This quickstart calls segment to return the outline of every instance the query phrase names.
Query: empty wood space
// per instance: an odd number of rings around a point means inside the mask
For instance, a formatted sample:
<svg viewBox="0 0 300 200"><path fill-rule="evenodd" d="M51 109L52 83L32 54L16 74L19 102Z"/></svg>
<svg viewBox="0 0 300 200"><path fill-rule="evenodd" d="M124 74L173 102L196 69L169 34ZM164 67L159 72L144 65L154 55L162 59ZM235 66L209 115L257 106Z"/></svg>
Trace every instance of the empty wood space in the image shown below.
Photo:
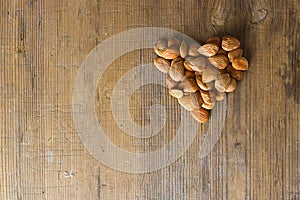
<svg viewBox="0 0 300 200"><path fill-rule="evenodd" d="M112 0L2 0L0 6L0 114L0 200L95 200L161 200L189 199L276 200L300 200L300 17L300 0L212 0L208 1L202 0ZM201 135L200 131L187 151L175 161L161 169L146 173L129 173L113 169L95 158L86 147L80 137L75 124L72 105L75 80L82 64L93 49L115 35L131 29L147 27L160 27L175 30L185 34L201 43L211 36L231 35L239 38L250 66L242 81L238 82L236 91L227 95L227 116L221 136L209 155L203 159L199 158L199 146L201 146ZM95 98L90 101L95 105L97 118L106 136L115 146L127 151L144 153L164 148L175 136L181 120L180 107L176 101L168 95L167 89L157 84L148 84L138 88L128 100L131 119L123 119L125 123L132 121L139 127L144 127L150 124L151 118L150 108L159 104L165 107L166 123L162 130L151 138L138 138L128 135L115 123L111 103L114 87L122 77L137 66L152 62L155 55L150 48L131 51L114 60L99 79ZM113 55L119 48L112 43L103 53ZM133 81L142 82L147 77L137 76ZM111 161L117 162L115 152L111 151ZM100 144L92 146L93 151L99 149ZM120 116L125 113L121 109Z"/></svg>

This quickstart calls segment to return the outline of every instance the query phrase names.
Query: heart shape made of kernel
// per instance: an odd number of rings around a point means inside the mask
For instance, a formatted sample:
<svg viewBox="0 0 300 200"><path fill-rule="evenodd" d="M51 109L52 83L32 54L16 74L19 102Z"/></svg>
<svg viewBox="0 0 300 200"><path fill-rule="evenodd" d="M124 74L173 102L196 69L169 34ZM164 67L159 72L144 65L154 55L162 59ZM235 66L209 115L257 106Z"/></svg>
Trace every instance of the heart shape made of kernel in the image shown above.
<svg viewBox="0 0 300 200"><path fill-rule="evenodd" d="M176 38L171 38L167 40L163 39L157 41L154 47L154 52L159 56L154 59L154 64L160 72L167 73L166 82L170 95L178 99L179 104L185 109L191 112L191 114L199 123L206 123L209 119L209 111L214 108L216 101L222 101L227 93L232 92L236 89L237 81L242 79L243 71L247 71L249 66L248 60L242 56L244 52L240 47L240 42L237 38L230 36L223 36L222 38L218 37L211 37L202 46L196 43L189 44L184 40L180 40Z"/></svg>

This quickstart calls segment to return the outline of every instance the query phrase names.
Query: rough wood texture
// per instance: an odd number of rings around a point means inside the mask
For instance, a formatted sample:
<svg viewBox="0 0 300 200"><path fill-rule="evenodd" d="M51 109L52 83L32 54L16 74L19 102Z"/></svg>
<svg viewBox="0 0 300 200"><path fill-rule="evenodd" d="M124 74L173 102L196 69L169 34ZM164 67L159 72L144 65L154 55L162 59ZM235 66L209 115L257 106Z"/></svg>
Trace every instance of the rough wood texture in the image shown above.
<svg viewBox="0 0 300 200"><path fill-rule="evenodd" d="M300 2L296 0L287 1L283 0L270 1L258 0L214 0L210 1L190 0L149 0L113 1L95 0L61 1L5 0L1 2L0 33L0 92L1 96L0 143L1 159L0 170L0 199L8 200L51 199L228 199L278 199L295 200L300 199L300 70ZM209 36L229 34L238 37L242 42L245 55L250 61L250 69L238 85L236 91L228 96L228 110L226 124L219 141L209 156L202 160L197 157L197 139L187 153L170 166L155 172L144 174L132 174L116 171L105 166L91 156L82 144L77 134L72 116L71 99L73 82L80 65L92 49L102 41L130 28L154 26L170 28L184 33L200 42L205 41ZM99 82L105 88L99 92L98 104L104 108L110 106L109 97L116 81L131 68L142 63L152 61L154 54L149 50L139 50L126 55L113 63ZM149 85L140 89L133 98L132 115L138 124L147 124L149 120L147 114L149 106L154 103L161 103L178 107L164 88L153 85ZM101 113L99 118L105 122L103 126L112 140L121 147L133 150L147 151L159 148L171 139L173 135L168 135L162 138L158 136L151 141L137 141L118 130L112 122L110 110ZM176 126L177 114L168 126Z"/></svg>

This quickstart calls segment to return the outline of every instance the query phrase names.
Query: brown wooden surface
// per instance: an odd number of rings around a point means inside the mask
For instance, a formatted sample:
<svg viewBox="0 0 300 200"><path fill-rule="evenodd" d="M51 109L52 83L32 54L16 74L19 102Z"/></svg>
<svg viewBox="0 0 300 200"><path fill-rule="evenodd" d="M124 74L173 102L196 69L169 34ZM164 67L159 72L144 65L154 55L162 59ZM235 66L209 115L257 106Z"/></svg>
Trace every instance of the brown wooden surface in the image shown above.
<svg viewBox="0 0 300 200"><path fill-rule="evenodd" d="M252 0L214 0L210 1L198 0L164 0L159 1L149 0L115 0L111 1L97 0L59 1L5 0L0 3L1 10L0 25L0 98L1 126L0 145L0 200L71 199L167 199L214 199L254 200L275 199L295 200L300 199L300 20L300 0L278 0L274 1ZM71 99L73 83L80 65L92 49L102 41L118 33L135 27L164 27L180 31L202 43L208 36L229 34L239 38L245 51L245 55L250 61L250 68L234 93L228 95L228 110L226 123L220 139L209 156L204 159L197 158L197 139L187 153L170 166L155 172L144 174L131 174L121 172L108 168L92 157L82 144L77 134L72 116ZM132 67L152 60L154 55L152 51L142 50L130 53L116 60L108 69L103 79L98 82L105 86L99 93L98 106L109 110L109 96L116 81ZM149 85L138 90L133 100L132 115L138 124L148 124L147 111L151 103L175 104L162 87ZM152 142L136 141L116 130L116 125L111 122L111 112L99 114L104 123L104 128L111 139L122 148L145 151L157 148L172 137L157 138ZM169 125L176 127L176 120Z"/></svg>

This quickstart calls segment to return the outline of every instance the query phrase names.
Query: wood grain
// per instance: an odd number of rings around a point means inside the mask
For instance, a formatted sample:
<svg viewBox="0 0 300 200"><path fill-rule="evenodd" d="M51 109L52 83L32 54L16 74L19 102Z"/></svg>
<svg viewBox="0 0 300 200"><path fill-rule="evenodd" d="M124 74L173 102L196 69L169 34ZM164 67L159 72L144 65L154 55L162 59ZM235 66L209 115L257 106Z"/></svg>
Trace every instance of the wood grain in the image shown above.
<svg viewBox="0 0 300 200"><path fill-rule="evenodd" d="M1 10L0 25L0 95L1 130L0 137L0 199L8 200L53 199L199 199L274 199L295 200L300 199L300 70L300 2L296 0L284 1L244 0L214 0L210 1L190 0L170 0L158 1L150 0L114 1L94 0L62 1L5 0L0 3ZM79 67L91 50L104 40L120 32L139 27L163 27L177 30L201 42L205 41L209 36L230 34L237 37L241 40L245 55L250 61L250 67L234 93L228 95L228 112L225 126L219 141L209 156L202 160L197 155L201 138L197 137L190 149L173 164L155 172L143 174L130 174L111 169L102 164L87 151L79 139L72 116L72 87ZM168 95L165 89L156 85L148 85L139 89L131 100L131 113L135 121L141 125L149 124L149 107L157 102L167 106L170 121L162 132L151 140L137 140L126 135L114 124L109 106L111 91L118 79L135 66L152 61L154 54L149 50L138 50L123 56L110 65L99 83L99 95L96 103L103 109L97 113L108 136L114 143L127 150L148 152L162 147L172 139L180 116L176 114L180 107ZM109 51L114 52L113 46Z"/></svg>

